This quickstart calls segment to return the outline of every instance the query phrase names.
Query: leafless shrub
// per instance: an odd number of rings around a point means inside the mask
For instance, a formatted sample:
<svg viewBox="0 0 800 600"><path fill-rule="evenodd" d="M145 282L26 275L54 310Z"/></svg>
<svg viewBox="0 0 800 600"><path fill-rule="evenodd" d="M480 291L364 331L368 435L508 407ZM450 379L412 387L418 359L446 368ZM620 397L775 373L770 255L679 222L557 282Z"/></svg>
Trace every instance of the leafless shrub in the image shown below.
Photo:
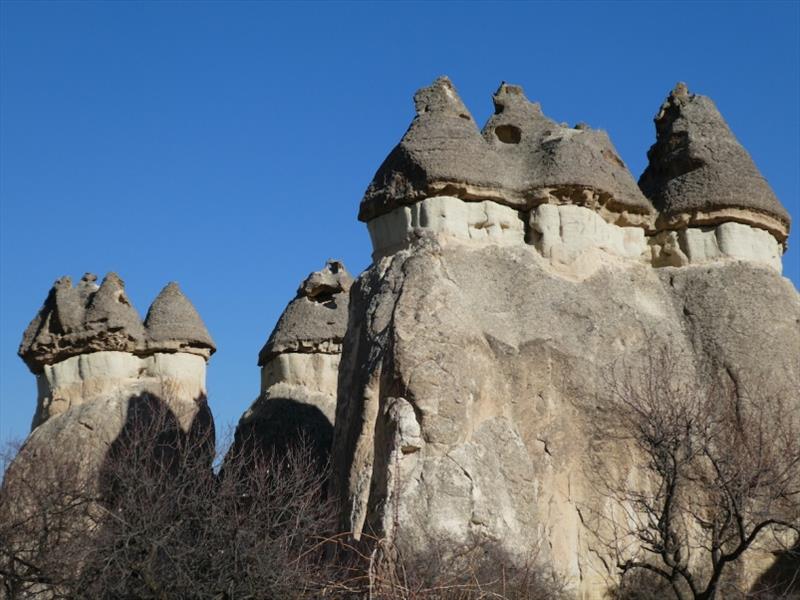
<svg viewBox="0 0 800 600"><path fill-rule="evenodd" d="M302 440L281 448L280 454L265 452L259 444L240 443L227 452L220 473L213 471L214 430L202 423L185 431L164 404L149 396L128 409L128 421L97 470L55 448L22 449L0 494L0 577L7 598L88 599L288 599L463 600L500 599L561 600L563 585L534 566L519 568L490 548L476 547L454 561L441 555L404 557L377 539L355 547L346 533L336 533L338 510L327 490L328 470L317 451Z"/></svg>
<svg viewBox="0 0 800 600"><path fill-rule="evenodd" d="M800 531L800 416L797 411L797 390L778 391L768 384L747 388L729 373L709 379L709 385L701 389L689 383L680 370L680 358L667 351L652 353L644 370L619 369L614 373L610 387L613 396L606 420L599 423L605 434L627 443L637 457L635 473L621 476L608 469L602 472L602 492L615 501L617 518L607 518L597 531L616 556L621 575L641 579L644 573L669 585L677 599L709 600L718 597L739 597L742 554L766 539L794 544Z"/></svg>
<svg viewBox="0 0 800 600"><path fill-rule="evenodd" d="M397 547L382 539L368 539L357 548L349 548L348 555L356 558L350 571L355 577L348 580L348 597L382 600L565 600L571 597L567 592L564 580L533 558L528 562L512 559L494 544L478 543L453 555L452 549L442 548L404 556Z"/></svg>
<svg viewBox="0 0 800 600"><path fill-rule="evenodd" d="M28 468L17 468L12 484L4 486L0 500L5 508L0 513L0 570L8 597L93 598L310 598L325 585L326 571L319 568L325 555L319 541L331 535L335 515L324 489L325 474L301 445L280 456L227 456L227 463L235 468L240 462L248 468L236 468L237 477L216 477L212 469L213 430L201 427L185 433L167 409L152 401L129 409L128 423L112 445L98 473L86 474L75 457L58 456L54 449L40 449Z"/></svg>

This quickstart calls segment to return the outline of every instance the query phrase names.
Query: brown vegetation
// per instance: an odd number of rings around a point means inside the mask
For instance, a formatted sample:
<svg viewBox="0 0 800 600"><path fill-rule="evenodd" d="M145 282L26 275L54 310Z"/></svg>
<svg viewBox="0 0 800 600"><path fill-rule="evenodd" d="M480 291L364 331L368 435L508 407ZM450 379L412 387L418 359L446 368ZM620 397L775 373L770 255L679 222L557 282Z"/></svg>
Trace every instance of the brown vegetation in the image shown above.
<svg viewBox="0 0 800 600"><path fill-rule="evenodd" d="M642 581L668 588L656 597L701 600L755 596L755 591L741 588L747 578L742 559L747 551L749 561L762 541L769 548L787 550L797 542L800 531L800 416L794 407L796 390L776 390L767 382L747 387L730 372L710 379L706 390L683 384L681 358L666 351L652 353L643 371L617 370L611 383L613 403L601 426L618 440L626 441L634 457L635 472L619 475L605 468L597 485L613 501L617 516L602 521L597 532L617 558L617 567L628 584L630 598L644 598ZM798 577L788 577L759 592L760 597L796 597Z"/></svg>
<svg viewBox="0 0 800 600"><path fill-rule="evenodd" d="M227 453L222 470L212 468L213 429L206 427L185 434L171 415L156 403L130 408L128 422L109 452L98 474L73 457L21 449L0 493L0 573L5 597L60 599L268 599L357 598L423 600L453 600L506 599L557 600L563 597L560 582L534 568L512 569L508 561L481 548L460 557L458 567L437 555L405 561L392 546L375 539L353 547L347 534L337 534L337 511L327 491L327 465L319 465L319 454L302 442L277 454L266 454L255 444L240 444L240 450Z"/></svg>

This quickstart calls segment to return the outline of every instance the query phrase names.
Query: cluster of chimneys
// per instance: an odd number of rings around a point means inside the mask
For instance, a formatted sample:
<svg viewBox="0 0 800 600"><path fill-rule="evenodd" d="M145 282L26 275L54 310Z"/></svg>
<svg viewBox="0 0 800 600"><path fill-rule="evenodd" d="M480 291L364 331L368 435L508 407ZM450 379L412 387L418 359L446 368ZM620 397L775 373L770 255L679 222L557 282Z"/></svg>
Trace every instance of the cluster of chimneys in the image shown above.
<svg viewBox="0 0 800 600"><path fill-rule="evenodd" d="M109 273L98 287L95 274L86 273L75 287L69 277L63 277L55 282L41 309L25 331L19 353L32 372L40 373L44 367L80 354L102 351L120 351L145 356L159 352L182 352L200 355L207 359L215 350L215 345L195 308L184 295L176 283L170 283L162 289L151 305L143 322L125 293L124 283L116 273Z"/></svg>
<svg viewBox="0 0 800 600"><path fill-rule="evenodd" d="M521 87L503 83L493 96L495 111L480 131L449 80L445 76L415 93L416 116L403 138L379 168L360 203L359 218L364 222L432 196L449 195L468 201L489 200L524 211L542 204L575 204L602 211L606 219L619 225L644 227L649 233L730 222L742 223L768 232L784 245L791 221L788 214L709 98L689 93L684 84L678 84L661 107L655 119L657 140L648 152L649 164L637 184L605 133L580 123L572 127L547 119L538 103L529 102ZM34 373L40 373L45 366L88 351L124 351L143 356L159 352L184 352L209 357L216 348L195 308L173 282L166 286L153 302L143 323L125 294L123 281L111 272L98 287L95 276L87 273L74 288L68 276L56 281L44 305L25 332L19 354ZM298 337L323 338L326 331L311 331L319 319L310 319L298 309L286 313L258 358L262 365L275 353L297 344ZM349 276L340 263L330 263L324 271L329 280L309 282L310 288L332 294L349 287ZM282 339L288 329L290 341Z"/></svg>
<svg viewBox="0 0 800 600"><path fill-rule="evenodd" d="M430 196L449 195L468 201L490 200L525 211L541 204L576 204L603 211L605 218L618 225L643 227L650 233L733 221L768 231L782 244L787 240L790 222L788 214L709 98L689 93L685 85L679 83L661 107L655 119L657 140L648 152L649 164L637 184L614 148L607 134L581 123L572 127L547 119L538 103L529 102L520 87L503 83L494 95L495 112L480 131L449 80L444 76L415 94L416 116L405 135L378 170L360 205L359 219L367 221Z"/></svg>

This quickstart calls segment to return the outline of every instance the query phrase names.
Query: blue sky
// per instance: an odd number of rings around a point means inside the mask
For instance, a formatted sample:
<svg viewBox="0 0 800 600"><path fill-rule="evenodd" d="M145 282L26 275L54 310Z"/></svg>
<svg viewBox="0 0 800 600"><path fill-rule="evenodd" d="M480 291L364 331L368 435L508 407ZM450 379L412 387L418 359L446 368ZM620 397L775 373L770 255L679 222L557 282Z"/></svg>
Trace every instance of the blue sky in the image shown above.
<svg viewBox="0 0 800 600"><path fill-rule="evenodd" d="M358 203L377 166L402 135L413 115L412 93L442 73L450 76L480 125L491 113L491 94L502 80L521 84L553 119L606 129L635 176L641 174L654 133L652 117L675 82L684 79L693 91L711 96L800 227L800 2L676 3L234 3L94 3L0 2L0 440L25 437L35 405L35 380L15 354L22 332L58 276L118 271L141 315L163 285L176 279L199 310L218 345L208 376L211 405L220 428L233 424L258 393L257 353L301 280L331 257L342 259L354 274L369 264L370 246L365 226L356 219ZM800 284L800 243L794 234L785 261L785 274Z"/></svg>

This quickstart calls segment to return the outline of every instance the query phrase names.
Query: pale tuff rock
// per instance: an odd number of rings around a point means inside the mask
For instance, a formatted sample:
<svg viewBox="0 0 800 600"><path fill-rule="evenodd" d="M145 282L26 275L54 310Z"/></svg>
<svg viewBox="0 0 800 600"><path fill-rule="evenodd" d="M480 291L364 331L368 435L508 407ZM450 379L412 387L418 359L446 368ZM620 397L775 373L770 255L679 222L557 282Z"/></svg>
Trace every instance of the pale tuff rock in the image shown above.
<svg viewBox="0 0 800 600"><path fill-rule="evenodd" d="M800 299L789 282L770 269L741 262L719 262L706 266L654 269L645 261L618 261L613 269L601 269L577 282L554 274L547 260L531 245L443 244L429 237L372 265L357 281L351 293L351 319L341 359L333 457L345 510L345 528L389 537L408 553L423 553L446 542L454 553L474 543L496 541L513 557L538 549L540 557L559 569L583 599L600 599L616 575L614 559L593 535L591 515L607 514L609 499L598 496L593 461L602 459L624 475L634 459L624 444L594 438L595 424L609 395L608 373L618 361L636 368L654 348L663 344L686 359L676 371L689 385L708 385L703 369L728 369L737 380L766 381L768 387L791 389L800 383Z"/></svg>
<svg viewBox="0 0 800 600"><path fill-rule="evenodd" d="M215 346L204 324L195 308L182 292L177 283L171 281L159 294L150 306L144 323L148 339L148 346L151 350L184 352L198 354L207 358L215 351Z"/></svg>
<svg viewBox="0 0 800 600"><path fill-rule="evenodd" d="M401 206L367 223L374 251L373 257L375 261L411 246L424 237L435 237L439 243L459 243L509 245L531 245L556 266L587 262L590 257L599 258L599 252L607 256L650 263L655 267L701 264L725 260L742 260L767 266L778 272L782 270L782 245L765 230L734 222L701 228L697 227L664 231L648 236L642 227L612 225L595 211L583 206L543 204L524 212L489 201L467 202L451 196L433 196L409 206Z"/></svg>
<svg viewBox="0 0 800 600"><path fill-rule="evenodd" d="M333 423L335 416L335 410L339 357L339 353L330 353L326 352L312 353L287 352L276 356L265 364L261 370L261 387L259 401L271 398L283 398L310 404L319 408L328 420ZM262 402L258 402L245 413L243 419L248 420L253 417Z"/></svg>
<svg viewBox="0 0 800 600"><path fill-rule="evenodd" d="M189 353L157 353L142 357L127 352L111 351L100 351L71 357L52 365L44 365L42 373L37 374L37 410L33 420L32 428L36 428L39 424L80 404L98 401L103 402L116 395L134 395L145 392L161 395L167 386L170 395L191 400L206 396L206 360L201 356Z"/></svg>
<svg viewBox="0 0 800 600"><path fill-rule="evenodd" d="M560 262L574 262L576 258L587 252L600 250L619 257L644 260L649 254L644 230L639 227L622 227L610 224L593 211L581 206L544 204L532 209L529 215L530 241L544 257Z"/></svg>
<svg viewBox="0 0 800 600"><path fill-rule="evenodd" d="M782 245L766 230L735 222L725 222L716 226L696 227L664 231L652 236L648 241L652 249L652 261L654 266L683 266L691 264L700 264L722 260L741 260L765 265L780 273L782 269Z"/></svg>
<svg viewBox="0 0 800 600"><path fill-rule="evenodd" d="M494 96L495 112L481 133L448 78L439 78L429 87L419 90L415 96L417 115L405 135L378 170L361 203L359 219L369 221L398 207L437 195L453 196L470 201L490 200L519 209L526 209L545 202L578 204L604 210L612 221L647 223L653 208L642 194L605 133L583 127L576 129L561 126L543 115L538 104L532 104L525 97L520 87L503 84Z"/></svg>
<svg viewBox="0 0 800 600"><path fill-rule="evenodd" d="M642 190L659 211L659 228L680 228L688 226L714 225L725 221L735 221L768 230L780 243L785 241L789 230L790 218L747 152L739 143L711 99L704 96L689 93L684 83L679 83L666 100L655 118L657 140L648 152L649 164L638 182Z"/></svg>
<svg viewBox="0 0 800 600"><path fill-rule="evenodd" d="M447 239L504 244L524 244L524 224L518 211L491 201L469 202L450 196L433 196L408 206L401 206L368 222L368 227L376 259L407 247L422 235L431 234Z"/></svg>

